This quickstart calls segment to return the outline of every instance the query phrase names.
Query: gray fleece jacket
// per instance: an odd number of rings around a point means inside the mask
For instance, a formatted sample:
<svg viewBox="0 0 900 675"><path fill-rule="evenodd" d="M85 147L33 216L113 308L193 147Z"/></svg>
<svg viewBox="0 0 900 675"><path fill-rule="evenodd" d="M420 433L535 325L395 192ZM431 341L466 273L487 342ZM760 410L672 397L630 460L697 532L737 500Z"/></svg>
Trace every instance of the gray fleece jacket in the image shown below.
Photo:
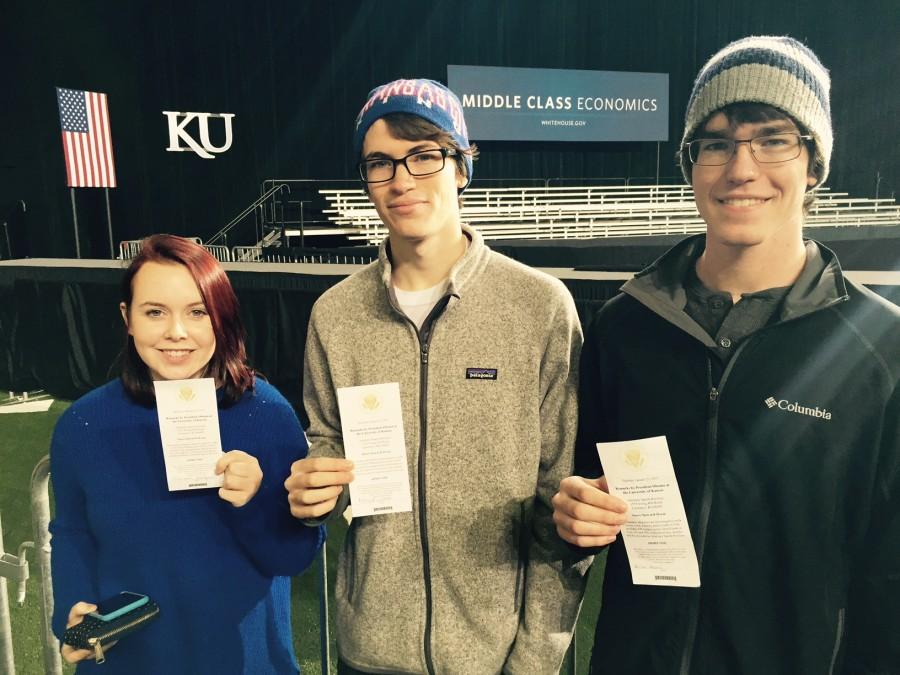
<svg viewBox="0 0 900 675"><path fill-rule="evenodd" d="M391 289L388 246L382 245L379 260L328 290L314 305L309 325L304 374L304 402L309 418L310 456L344 456L336 388L399 381L413 511L353 519L340 560L336 589L336 620L340 657L355 669L376 673L542 674L558 672L576 621L589 562L556 537L549 501L562 478L572 473L578 364L582 335L572 298L561 282L489 250L477 232L463 225L470 247L451 271L449 288L419 332L398 308ZM347 490L332 515L343 512Z"/></svg>

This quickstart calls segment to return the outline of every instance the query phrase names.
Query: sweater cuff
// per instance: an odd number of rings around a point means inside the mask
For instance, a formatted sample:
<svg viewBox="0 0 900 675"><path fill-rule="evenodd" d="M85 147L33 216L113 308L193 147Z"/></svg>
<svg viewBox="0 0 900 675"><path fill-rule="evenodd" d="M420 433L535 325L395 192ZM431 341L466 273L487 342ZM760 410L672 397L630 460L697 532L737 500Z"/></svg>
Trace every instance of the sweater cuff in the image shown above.
<svg viewBox="0 0 900 675"><path fill-rule="evenodd" d="M311 527L316 527L331 521L340 516L344 513L349 504L349 488L344 489L339 497L335 507L327 513L315 518L305 518L300 521L305 525Z"/></svg>

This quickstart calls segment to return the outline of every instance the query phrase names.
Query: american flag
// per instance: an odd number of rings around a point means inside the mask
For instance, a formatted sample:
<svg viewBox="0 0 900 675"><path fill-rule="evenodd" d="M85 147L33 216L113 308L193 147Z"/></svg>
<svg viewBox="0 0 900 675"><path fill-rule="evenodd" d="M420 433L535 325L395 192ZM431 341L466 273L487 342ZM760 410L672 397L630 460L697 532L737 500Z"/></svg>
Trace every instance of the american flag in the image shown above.
<svg viewBox="0 0 900 675"><path fill-rule="evenodd" d="M57 94L62 132L62 142L66 165L67 187L116 187L116 180L106 94L57 87Z"/></svg>

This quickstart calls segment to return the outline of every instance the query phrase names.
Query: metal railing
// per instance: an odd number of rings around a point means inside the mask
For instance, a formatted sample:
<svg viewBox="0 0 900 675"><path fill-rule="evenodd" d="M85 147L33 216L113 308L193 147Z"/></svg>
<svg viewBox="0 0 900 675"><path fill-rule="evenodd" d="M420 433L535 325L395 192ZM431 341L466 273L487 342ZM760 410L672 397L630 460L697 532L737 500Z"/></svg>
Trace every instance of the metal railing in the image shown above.
<svg viewBox="0 0 900 675"><path fill-rule="evenodd" d="M42 650L45 674L61 675L62 667L59 642L53 634L51 624L54 607L51 567L51 539L49 528L51 513L49 494L50 460L46 455L36 464L31 477L31 494L32 526L37 560L41 573L41 610Z"/></svg>
<svg viewBox="0 0 900 675"><path fill-rule="evenodd" d="M206 244L202 246L220 262L232 262L232 255L230 249L224 245L216 245Z"/></svg>
<svg viewBox="0 0 900 675"><path fill-rule="evenodd" d="M139 239L140 240L129 240L121 241L119 245L119 254L118 258L122 260L130 260L137 256L140 252L143 240Z"/></svg>
<svg viewBox="0 0 900 675"><path fill-rule="evenodd" d="M231 258L233 262L259 262L262 258L263 248L260 246L233 246L231 252Z"/></svg>
<svg viewBox="0 0 900 675"><path fill-rule="evenodd" d="M211 237L206 244L216 245L221 241L223 245L227 245L228 234L244 220L249 214L254 212L258 209L264 209L264 203L268 201L278 194L284 191L291 192L291 186L285 183L273 185L236 216L218 232ZM259 232L257 232L255 241L259 241L261 237Z"/></svg>
<svg viewBox="0 0 900 675"><path fill-rule="evenodd" d="M2 530L0 528L0 670L11 675L15 672L11 625L8 608L7 579L18 581L17 605L24 606L26 598L26 583L30 575L25 553L27 549L34 548L40 572L41 584L41 641L44 672L50 675L62 675L62 664L58 641L52 632L51 624L53 609L52 579L50 562L51 550L49 527L50 517L49 482L49 456L45 456L37 464L32 473L30 485L30 497L34 542L25 542L20 545L17 557L3 551Z"/></svg>
<svg viewBox="0 0 900 675"><path fill-rule="evenodd" d="M3 540L2 521L0 521L0 671L7 673L15 672L11 622L8 598L8 580L13 580L19 583L20 593L29 575L29 568L24 553L25 549L33 542L26 542L20 547L18 556L14 556L5 552Z"/></svg>

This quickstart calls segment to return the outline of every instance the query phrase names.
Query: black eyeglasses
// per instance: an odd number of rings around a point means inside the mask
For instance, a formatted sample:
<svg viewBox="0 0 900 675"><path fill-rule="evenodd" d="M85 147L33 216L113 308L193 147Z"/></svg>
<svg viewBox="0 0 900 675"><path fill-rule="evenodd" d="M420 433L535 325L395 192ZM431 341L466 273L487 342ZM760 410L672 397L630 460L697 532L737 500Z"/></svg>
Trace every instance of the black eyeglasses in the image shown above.
<svg viewBox="0 0 900 675"><path fill-rule="evenodd" d="M401 158L397 159L382 157L365 160L358 163L359 174L362 181L368 183L386 182L394 178L398 164L403 164L409 174L418 177L425 176L440 172L444 168L447 156L455 156L459 153L453 149L441 147L413 152Z"/></svg>
<svg viewBox="0 0 900 675"><path fill-rule="evenodd" d="M700 138L685 144L691 161L694 165L709 166L718 166L726 164L734 155L738 144L748 143L753 157L760 163L776 163L792 160L800 156L803 141L810 141L813 136L790 132L758 136L751 139L741 140L722 138Z"/></svg>

